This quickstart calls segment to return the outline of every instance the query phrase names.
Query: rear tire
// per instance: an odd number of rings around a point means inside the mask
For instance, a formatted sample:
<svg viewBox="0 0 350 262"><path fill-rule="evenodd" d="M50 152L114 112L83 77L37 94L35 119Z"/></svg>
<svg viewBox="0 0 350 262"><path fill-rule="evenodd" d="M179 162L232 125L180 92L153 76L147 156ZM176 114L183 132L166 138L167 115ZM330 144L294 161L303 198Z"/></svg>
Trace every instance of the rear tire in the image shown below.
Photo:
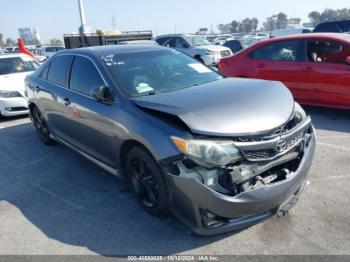
<svg viewBox="0 0 350 262"><path fill-rule="evenodd" d="M40 140L46 145L52 145L56 142L50 137L50 132L47 124L40 111L37 107L34 107L32 114L33 123L38 135Z"/></svg>
<svg viewBox="0 0 350 262"><path fill-rule="evenodd" d="M136 194L145 210L152 215L157 216L166 216L169 212L169 191L166 183L159 166L149 152L140 146L133 147L128 154L126 164L126 168L128 181L134 193Z"/></svg>

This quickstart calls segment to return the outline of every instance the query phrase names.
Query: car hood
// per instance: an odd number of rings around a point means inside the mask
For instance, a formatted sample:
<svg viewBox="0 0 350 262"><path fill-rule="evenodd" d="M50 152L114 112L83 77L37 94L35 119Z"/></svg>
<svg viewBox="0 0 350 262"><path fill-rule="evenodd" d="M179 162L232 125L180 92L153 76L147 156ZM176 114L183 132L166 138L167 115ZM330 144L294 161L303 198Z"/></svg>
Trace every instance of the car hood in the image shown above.
<svg viewBox="0 0 350 262"><path fill-rule="evenodd" d="M19 91L23 96L25 89L25 85L24 83L25 77L34 72L24 72L22 73L17 73L5 75L0 75L0 90L13 91Z"/></svg>
<svg viewBox="0 0 350 262"><path fill-rule="evenodd" d="M216 136L235 136L263 134L276 129L288 121L292 114L294 109L294 100L289 90L281 82L248 79L236 78L227 78L202 85L175 91L154 95L132 98L130 99L139 106L145 108L173 115L181 119L190 129L193 133Z"/></svg>
<svg viewBox="0 0 350 262"><path fill-rule="evenodd" d="M217 52L225 51L229 50L230 52L230 49L226 47L218 45L206 45L204 46L198 46L198 47L210 50L211 51L219 51Z"/></svg>

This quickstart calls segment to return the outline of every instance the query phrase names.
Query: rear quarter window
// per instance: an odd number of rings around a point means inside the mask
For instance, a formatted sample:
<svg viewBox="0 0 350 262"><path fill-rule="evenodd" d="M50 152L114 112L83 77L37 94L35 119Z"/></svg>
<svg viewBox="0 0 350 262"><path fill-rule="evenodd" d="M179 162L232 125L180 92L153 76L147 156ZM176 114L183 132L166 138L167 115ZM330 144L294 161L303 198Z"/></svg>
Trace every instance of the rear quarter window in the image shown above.
<svg viewBox="0 0 350 262"><path fill-rule="evenodd" d="M45 80L47 80L48 76L49 68L51 63L46 63L48 64L45 64L39 76L41 78Z"/></svg>
<svg viewBox="0 0 350 262"><path fill-rule="evenodd" d="M67 78L70 65L71 61L71 56L65 55L60 55L62 56L55 57L50 66L47 78L47 80L56 84L66 87L67 85Z"/></svg>

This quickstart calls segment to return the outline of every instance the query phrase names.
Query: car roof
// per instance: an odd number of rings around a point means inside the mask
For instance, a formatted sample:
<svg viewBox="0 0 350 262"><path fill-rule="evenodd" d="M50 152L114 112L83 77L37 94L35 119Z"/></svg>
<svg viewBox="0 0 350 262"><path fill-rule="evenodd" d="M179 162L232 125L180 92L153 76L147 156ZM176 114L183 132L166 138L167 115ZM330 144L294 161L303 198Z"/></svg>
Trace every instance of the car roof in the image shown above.
<svg viewBox="0 0 350 262"><path fill-rule="evenodd" d="M325 21L318 24L317 26L320 25L325 24L329 24L334 23L332 24L337 23L345 23L350 22L350 19L342 19L344 20L339 20Z"/></svg>
<svg viewBox="0 0 350 262"><path fill-rule="evenodd" d="M28 55L19 53L3 53L5 54L0 54L0 59L5 58L20 57L29 57Z"/></svg>
<svg viewBox="0 0 350 262"><path fill-rule="evenodd" d="M170 49L162 46L150 45L140 45L134 44L136 45L113 45L101 46L82 48L64 50L59 52L58 54L81 54L100 57L100 56L114 54L120 54L131 53L142 52L162 50L166 50Z"/></svg>
<svg viewBox="0 0 350 262"><path fill-rule="evenodd" d="M265 40L261 41L260 43L272 42L276 41L287 40L304 39L321 38L331 38L335 40L346 40L350 42L350 35L342 33L306 33L302 34L296 34L278 37L272 38Z"/></svg>
<svg viewBox="0 0 350 262"><path fill-rule="evenodd" d="M169 37L182 36L204 36L202 37L209 36L214 36L212 35L204 35L188 34L167 34L163 35L160 35L156 37L156 39L165 37Z"/></svg>
<svg viewBox="0 0 350 262"><path fill-rule="evenodd" d="M64 49L64 45L43 45L45 46L41 46L41 48L54 47L63 47Z"/></svg>

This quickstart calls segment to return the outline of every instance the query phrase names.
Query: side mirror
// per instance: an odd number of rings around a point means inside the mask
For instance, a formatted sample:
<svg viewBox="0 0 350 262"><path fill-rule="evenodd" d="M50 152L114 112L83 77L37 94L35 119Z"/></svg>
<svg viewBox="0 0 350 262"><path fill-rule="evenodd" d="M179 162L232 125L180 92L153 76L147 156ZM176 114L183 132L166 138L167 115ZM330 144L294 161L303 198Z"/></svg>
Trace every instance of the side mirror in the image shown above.
<svg viewBox="0 0 350 262"><path fill-rule="evenodd" d="M346 56L345 63L345 64L350 65L350 56L348 56L347 58Z"/></svg>
<svg viewBox="0 0 350 262"><path fill-rule="evenodd" d="M113 104L114 100L114 99L109 87L102 85L102 86L95 88L91 90L91 96L99 102L109 105Z"/></svg>

